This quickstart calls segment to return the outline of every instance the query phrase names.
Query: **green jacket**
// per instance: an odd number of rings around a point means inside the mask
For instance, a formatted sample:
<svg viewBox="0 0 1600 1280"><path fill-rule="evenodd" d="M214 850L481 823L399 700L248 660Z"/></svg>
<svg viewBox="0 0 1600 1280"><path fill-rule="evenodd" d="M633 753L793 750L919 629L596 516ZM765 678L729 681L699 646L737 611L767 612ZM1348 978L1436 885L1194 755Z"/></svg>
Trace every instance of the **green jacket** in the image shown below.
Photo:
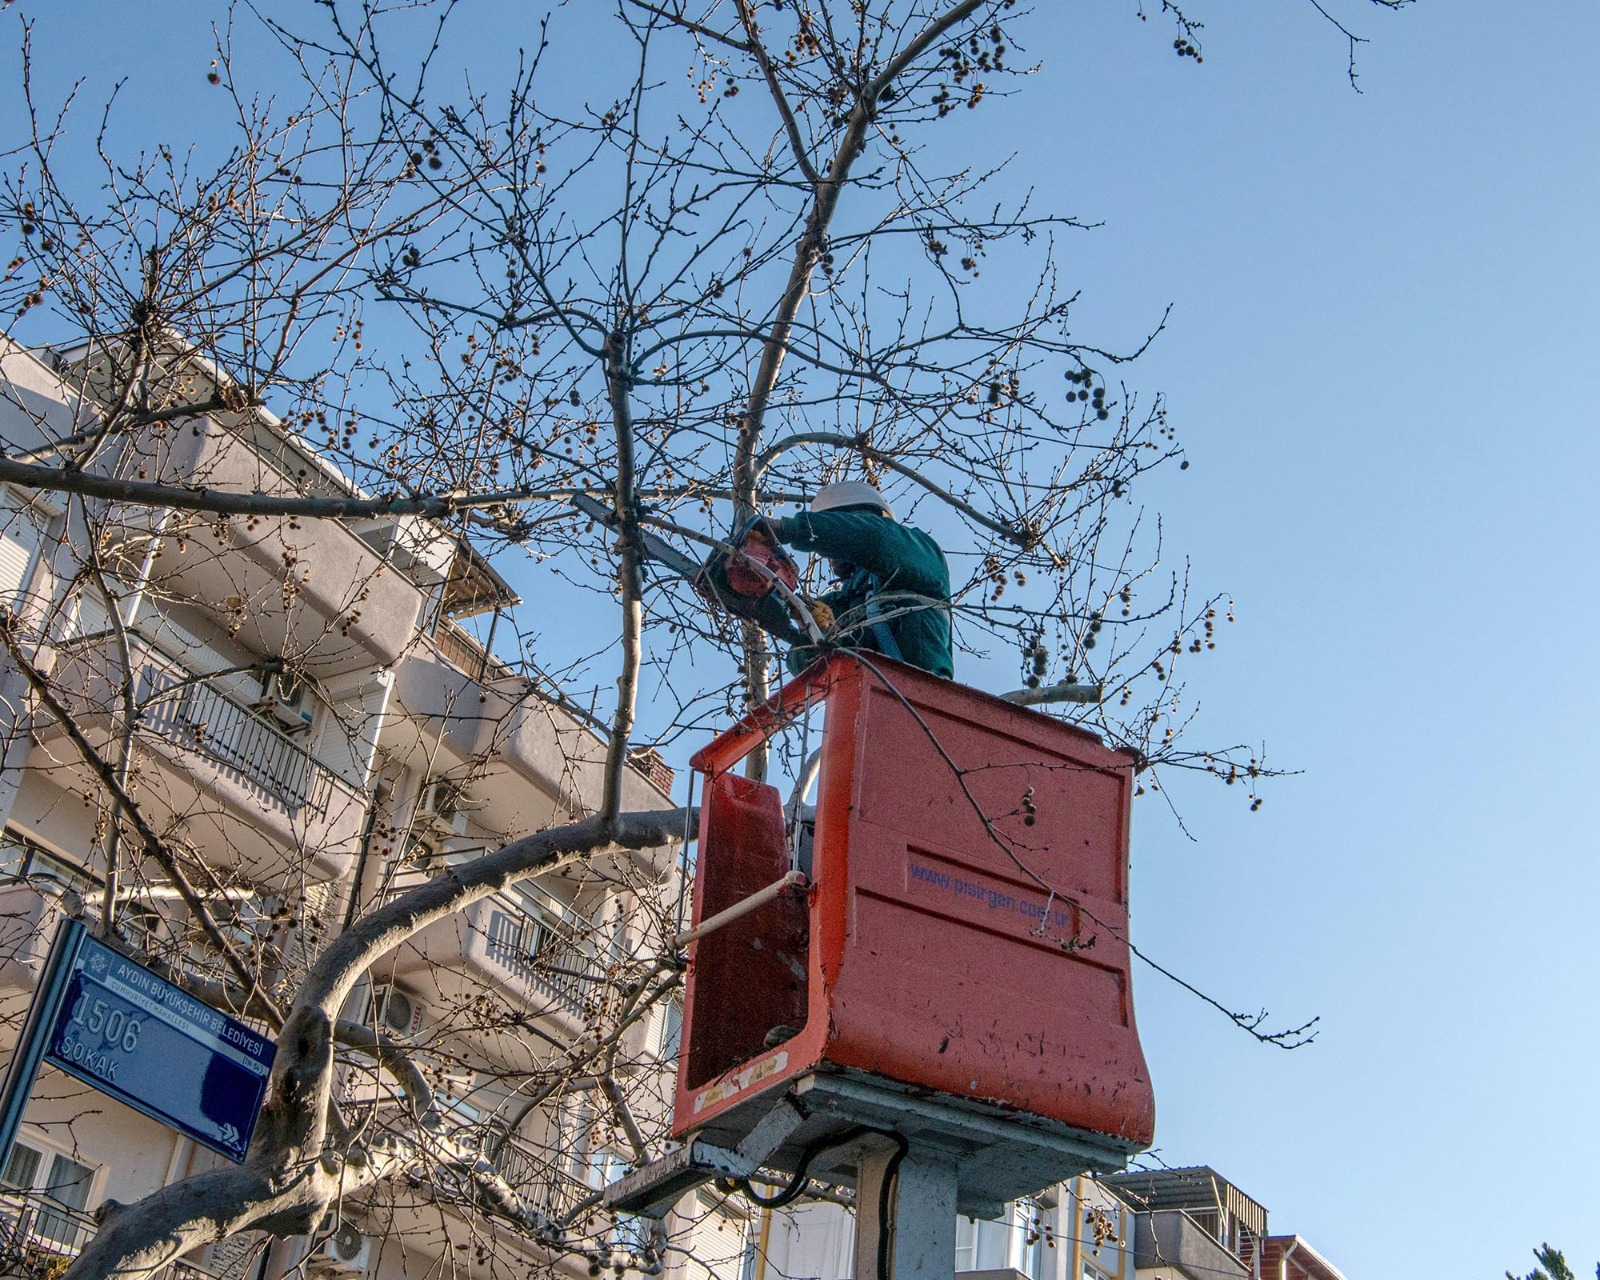
<svg viewBox="0 0 1600 1280"><path fill-rule="evenodd" d="M835 612L838 643L884 653L880 629L886 627L901 660L945 678L953 678L949 572L944 554L929 534L870 511L845 510L801 514L774 522L781 541L850 566L839 589L819 597ZM790 669L797 673L816 659L817 650L800 646L789 653Z"/></svg>

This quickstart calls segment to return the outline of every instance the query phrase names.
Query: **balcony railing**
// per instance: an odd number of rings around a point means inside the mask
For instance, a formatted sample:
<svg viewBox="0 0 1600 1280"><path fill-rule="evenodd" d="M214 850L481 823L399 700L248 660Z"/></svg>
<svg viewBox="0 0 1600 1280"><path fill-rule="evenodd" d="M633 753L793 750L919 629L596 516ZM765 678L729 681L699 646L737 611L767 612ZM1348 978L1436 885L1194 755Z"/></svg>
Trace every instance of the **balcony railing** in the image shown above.
<svg viewBox="0 0 1600 1280"><path fill-rule="evenodd" d="M467 927L481 932L487 958L581 1017L586 996L627 959L619 947L601 937L595 925L534 881L520 883L515 891L495 895L470 907ZM450 850L446 857L450 865L470 860L491 852L488 845ZM386 896L391 899L423 883L421 875L395 879Z"/></svg>
<svg viewBox="0 0 1600 1280"><path fill-rule="evenodd" d="M594 1190L586 1182L563 1166L571 1162L559 1155L513 1138L501 1145L493 1161L499 1173L524 1201L554 1220L559 1220L576 1208ZM494 1150L486 1141L485 1151Z"/></svg>
<svg viewBox="0 0 1600 1280"><path fill-rule="evenodd" d="M206 758L263 804L282 813L325 818L335 798L352 803L358 796L357 789L325 768L309 751L270 720L208 678L193 671L145 637L133 631L139 727ZM68 648L81 652L105 643L110 633L100 632L73 639Z"/></svg>
<svg viewBox="0 0 1600 1280"><path fill-rule="evenodd" d="M57 1274L82 1252L96 1233L97 1225L91 1214L68 1207L39 1191L0 1188L0 1275L47 1277ZM180 1258L154 1272L151 1280L217 1280L216 1274L197 1264Z"/></svg>
<svg viewBox="0 0 1600 1280"><path fill-rule="evenodd" d="M0 1188L0 1270L8 1274L23 1268L36 1274L53 1270L52 1263L64 1263L77 1256L95 1233L96 1225L90 1214L70 1208L39 1192Z"/></svg>
<svg viewBox="0 0 1600 1280"><path fill-rule="evenodd" d="M493 1120L480 1119L472 1107L461 1108L443 1093L435 1096L443 1116L442 1125L430 1139L421 1134L409 1113L392 1098L374 1099L360 1091L350 1091L350 1079L340 1105L353 1130L372 1133L374 1144L405 1159L419 1153L445 1167L457 1161L486 1160L524 1202L553 1220L561 1219L594 1194L593 1165L586 1147L540 1144L518 1135L507 1136L504 1128ZM458 1179L444 1178L428 1184L452 1199L463 1187Z"/></svg>
<svg viewBox="0 0 1600 1280"><path fill-rule="evenodd" d="M139 672L137 691L140 726L204 756L263 801L292 814L308 808L315 816L325 816L336 781L306 750L268 720L211 683L152 653Z"/></svg>
<svg viewBox="0 0 1600 1280"><path fill-rule="evenodd" d="M593 926L552 896L534 886L524 891L536 901L501 894L489 900L483 917L488 956L528 982L542 988L580 1014L585 997L598 984L604 981L620 959L614 948L600 945Z"/></svg>
<svg viewBox="0 0 1600 1280"><path fill-rule="evenodd" d="M480 682L515 678L517 673L504 661L490 652L480 640L452 619L442 616L436 622L432 638L442 657L466 675Z"/></svg>

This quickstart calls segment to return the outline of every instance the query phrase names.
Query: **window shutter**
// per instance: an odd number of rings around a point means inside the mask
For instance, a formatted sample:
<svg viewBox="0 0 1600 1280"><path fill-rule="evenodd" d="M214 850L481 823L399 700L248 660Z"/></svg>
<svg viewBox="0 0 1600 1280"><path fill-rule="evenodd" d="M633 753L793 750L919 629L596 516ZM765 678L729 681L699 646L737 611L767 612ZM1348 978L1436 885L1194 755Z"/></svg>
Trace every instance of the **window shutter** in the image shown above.
<svg viewBox="0 0 1600 1280"><path fill-rule="evenodd" d="M38 516L13 494L0 489L0 603L9 606L15 603L27 582L41 539L41 526Z"/></svg>

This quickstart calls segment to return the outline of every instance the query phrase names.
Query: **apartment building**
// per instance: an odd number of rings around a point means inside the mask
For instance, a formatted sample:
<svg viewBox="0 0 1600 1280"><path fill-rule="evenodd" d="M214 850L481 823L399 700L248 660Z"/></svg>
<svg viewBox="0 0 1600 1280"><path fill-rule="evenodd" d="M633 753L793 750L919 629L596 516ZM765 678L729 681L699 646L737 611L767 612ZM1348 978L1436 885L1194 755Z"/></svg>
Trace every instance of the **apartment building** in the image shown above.
<svg viewBox="0 0 1600 1280"><path fill-rule="evenodd" d="M1102 1183L1136 1213L1133 1248L1137 1280L1219 1280L1223 1277L1238 1277L1242 1280L1345 1280L1337 1268L1297 1235L1271 1235L1267 1209L1207 1165L1110 1175Z"/></svg>
<svg viewBox="0 0 1600 1280"><path fill-rule="evenodd" d="M510 838L592 810L607 744L600 728L494 653L494 624L518 597L457 528L430 521L214 517L0 487L0 597L18 653L0 653L0 1049L10 1050L60 917L114 918L118 945L204 993L233 979L184 906L176 884L115 818L119 789L175 854L229 941L270 989L287 991L320 947L366 908ZM342 1067L340 1120L395 1170L341 1204L317 1237L272 1244L250 1236L204 1249L176 1269L196 1275L270 1280L301 1267L307 1275L362 1277L588 1274L644 1244L642 1224L583 1216L636 1141L600 1086L624 1081L634 1128L661 1133L680 1013L668 981L640 987L683 907L677 856L659 849L587 862L518 885L416 935L364 978L342 1016L399 1042L433 1093L434 1112L420 1127L394 1071L353 1050ZM0 1181L0 1264L52 1272L84 1246L103 1200L128 1202L222 1160L136 1111L47 1070ZM156 428L97 443L92 468L109 476L272 494L351 496L353 484L295 432L260 409L226 410L226 379L177 340L146 372L174 409ZM97 398L118 394L117 351L91 348L44 354L0 346L0 439L9 455L47 457L55 443L94 437ZM685 1202L665 1269L688 1280L737 1269L746 1251L742 1213L716 1196ZM523 1212L564 1226L572 1249L537 1246L464 1193L464 1169L501 1187ZM624 784L627 809L669 808L670 771L645 751ZM597 1079L592 1048L604 1041L607 1082Z"/></svg>
<svg viewBox="0 0 1600 1280"><path fill-rule="evenodd" d="M1076 1178L1006 1206L998 1217L986 1220L958 1219L954 1272L965 1280L1266 1280L1345 1280L1340 1271L1299 1235L1270 1235L1266 1208L1207 1166ZM757 1249L749 1280L850 1280L853 1272L853 1220L839 1205L815 1202L792 1210L761 1214L753 1234Z"/></svg>

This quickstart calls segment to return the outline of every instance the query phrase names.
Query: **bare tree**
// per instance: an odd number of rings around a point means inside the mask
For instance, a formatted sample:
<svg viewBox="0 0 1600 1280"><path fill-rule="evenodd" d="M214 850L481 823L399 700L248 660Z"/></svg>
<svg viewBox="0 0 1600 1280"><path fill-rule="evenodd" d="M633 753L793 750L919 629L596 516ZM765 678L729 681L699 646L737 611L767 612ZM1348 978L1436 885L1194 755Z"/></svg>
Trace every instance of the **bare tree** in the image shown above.
<svg viewBox="0 0 1600 1280"><path fill-rule="evenodd" d="M679 981L672 858L617 856L679 842L691 816L662 802L637 810L641 714L657 747L684 739L769 696L776 658L761 631L710 612L685 582L646 566L646 532L703 552L742 517L803 501L828 479L871 478L956 553L956 634L967 653L1015 652L1020 683L1098 688L1061 712L1142 757L1147 788L1180 767L1255 786L1266 767L1246 749L1197 743L1180 671L1214 645L1229 605L1172 571L1141 482L1183 457L1161 399L1135 395L1121 371L1142 350L1091 346L1073 334L1054 247L1084 229L1071 217L1034 209L1000 163L939 148L941 122L1020 88L1029 23L1008 0L885 0L881 3L622 0L585 55L617 70L600 100L551 102L547 62L574 49L556 14L522 57L477 67L470 89L445 94L434 83L455 56L449 6L319 6L292 19L248 6L223 15L211 79L223 132L122 158L97 134L97 177L72 115L37 100L27 20L21 48L29 137L8 155L0 211L18 246L0 288L13 344L49 345L62 395L41 398L9 361L0 481L60 509L48 589L0 627L29 704L18 728L46 738L59 769L90 780L102 931L127 939L142 926L184 981L274 1029L280 1052L250 1158L111 1209L70 1275L143 1274L198 1244L240 1232L306 1233L337 1200L419 1181L557 1248L621 1257L581 1197L558 1220L518 1196L499 1159L530 1116L584 1090L631 1164L660 1144L660 1072L636 1032ZM376 974L414 939L516 883L565 868L626 896L634 961L610 966L579 1035L498 1069L517 1078L515 1113L475 1146L442 1133L438 1085L453 1049L399 1044L358 1009ZM362 858L318 867L328 833L297 832L294 859L220 862L199 801L160 802L151 727L208 756L260 753L231 740L226 681L260 674L319 680L348 765L322 811ZM477 825L515 838L442 869L417 852L383 767L429 777L427 736L377 730L388 685L348 680L350 646L390 647L387 671L419 632L478 665L434 717L477 719L483 733L452 753L446 781L464 791L505 756L505 734L541 715L564 755L547 809L500 813ZM390 584L409 567L438 584L433 616L396 630ZM236 79L234 49L271 47L290 73L269 100ZM552 633L555 610L606 608L617 623L590 644ZM481 1034L528 1030L490 996L452 1011ZM544 607L520 621L489 555L514 560ZM246 891L271 897L279 916L241 942L229 904ZM238 662L189 672L182 617ZM446 624L481 609L520 629L493 645ZM1199 59L1200 22L1163 0L1181 57ZM655 1236L621 1250L633 1265L660 1265ZM199 947L215 960L209 987L188 961ZM597 496L612 514L599 523L571 505ZM329 527L363 540L342 561ZM157 900L182 902L181 916L137 910ZM1294 1041L1229 1012L1262 1039Z"/></svg>

